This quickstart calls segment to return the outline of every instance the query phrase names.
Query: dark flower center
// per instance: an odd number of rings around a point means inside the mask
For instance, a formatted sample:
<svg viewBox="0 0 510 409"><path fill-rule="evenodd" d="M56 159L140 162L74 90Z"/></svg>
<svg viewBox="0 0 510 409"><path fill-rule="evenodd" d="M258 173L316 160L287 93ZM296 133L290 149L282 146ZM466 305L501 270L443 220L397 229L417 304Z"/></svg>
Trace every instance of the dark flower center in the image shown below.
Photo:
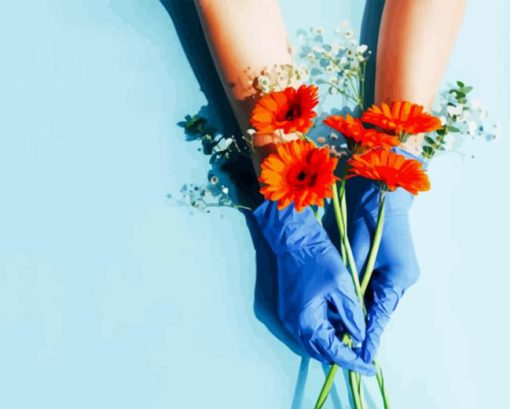
<svg viewBox="0 0 510 409"><path fill-rule="evenodd" d="M304 171L300 171L297 176L297 180L301 182L304 181L307 176L305 172Z"/></svg>
<svg viewBox="0 0 510 409"><path fill-rule="evenodd" d="M315 187L317 180L317 173L309 169L300 169L296 170L291 179L296 186L301 186L299 187L304 188Z"/></svg>
<svg viewBox="0 0 510 409"><path fill-rule="evenodd" d="M293 120L301 116L301 110L299 105L292 105L287 111L285 114L285 119L289 121Z"/></svg>

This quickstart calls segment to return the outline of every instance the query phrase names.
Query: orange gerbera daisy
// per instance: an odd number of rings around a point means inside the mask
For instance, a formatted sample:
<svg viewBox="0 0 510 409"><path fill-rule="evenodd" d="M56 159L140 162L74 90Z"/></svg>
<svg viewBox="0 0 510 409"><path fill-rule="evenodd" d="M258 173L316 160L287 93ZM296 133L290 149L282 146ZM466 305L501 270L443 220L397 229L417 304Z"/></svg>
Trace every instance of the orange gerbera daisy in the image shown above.
<svg viewBox="0 0 510 409"><path fill-rule="evenodd" d="M282 91L272 92L259 99L254 107L250 121L254 128L261 133L269 133L281 129L285 133L299 132L304 133L308 131L313 125L312 119L318 114L313 110L318 103L318 89L313 85L302 85L297 89L290 86Z"/></svg>
<svg viewBox="0 0 510 409"><path fill-rule="evenodd" d="M367 110L362 116L361 121L375 125L385 130L392 131L399 135L403 134L416 134L424 132L430 132L438 129L442 127L440 119L425 112L423 106L406 101L394 101L389 104L383 103L379 105L374 105Z"/></svg>
<svg viewBox="0 0 510 409"><path fill-rule="evenodd" d="M343 134L347 138L352 139L357 144L372 149L370 148L380 147L389 149L390 148L398 145L399 141L396 136L377 131L373 129L366 129L363 124L359 119L353 117L349 114L345 117L338 115L332 115L328 117L323 121L325 124Z"/></svg>
<svg viewBox="0 0 510 409"><path fill-rule="evenodd" d="M261 165L261 174L259 179L264 185L260 191L267 200L278 201L278 209L283 209L293 202L297 211L300 211L307 206L312 205L324 206L324 198L332 198L332 185L338 178L333 174L337 164L337 159L331 157L327 148L316 148L312 142L300 139L276 145L276 152L266 157Z"/></svg>
<svg viewBox="0 0 510 409"><path fill-rule="evenodd" d="M420 161L413 159L408 159L404 156L391 151L380 149L372 150L360 155L353 155L349 161L351 176L357 175L380 182L385 190L393 191L400 187L415 195L421 191L426 191L430 189L430 183L427 175L424 171Z"/></svg>

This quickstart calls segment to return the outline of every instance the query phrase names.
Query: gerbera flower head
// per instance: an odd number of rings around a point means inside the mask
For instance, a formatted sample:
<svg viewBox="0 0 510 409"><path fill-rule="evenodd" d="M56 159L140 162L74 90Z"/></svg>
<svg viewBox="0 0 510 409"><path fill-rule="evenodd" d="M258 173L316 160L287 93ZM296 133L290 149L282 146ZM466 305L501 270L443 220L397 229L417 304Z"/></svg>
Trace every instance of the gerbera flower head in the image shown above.
<svg viewBox="0 0 510 409"><path fill-rule="evenodd" d="M369 123L377 126L382 129L389 131L393 131L399 135L403 133L408 134L416 134L424 132L430 132L438 129L442 127L440 119L425 112L423 106L406 101L395 101L388 104L382 103L378 105L374 105L364 112L361 118L363 122Z"/></svg>
<svg viewBox="0 0 510 409"><path fill-rule="evenodd" d="M359 119L352 117L349 113L347 116L333 115L328 117L323 121L325 124L343 134L346 138L351 139L354 143L370 149L373 148L380 147L389 149L390 148L398 145L399 141L396 136L387 134L373 129L367 129Z"/></svg>
<svg viewBox="0 0 510 409"><path fill-rule="evenodd" d="M400 187L415 195L421 191L426 191L430 189L430 182L421 162L414 159L408 159L404 156L388 150L380 149L374 149L360 155L353 155L349 161L351 177L357 175L380 182L385 190L393 191Z"/></svg>
<svg viewBox="0 0 510 409"><path fill-rule="evenodd" d="M286 134L294 132L306 133L313 125L312 119L317 115L314 109L318 103L318 90L316 86L312 85L302 85L298 88L288 87L282 91L272 92L260 98L253 109L250 121L254 128L261 133L270 133L281 129Z"/></svg>
<svg viewBox="0 0 510 409"><path fill-rule="evenodd" d="M307 206L312 205L324 206L324 198L332 198L332 185L338 178L333 174L337 164L337 159L331 157L328 149L315 147L312 142L300 139L285 143L276 144L276 152L266 157L261 164L261 174L259 179L263 186L260 191L266 199L278 202L278 209L283 209L293 202L297 211L300 211Z"/></svg>
<svg viewBox="0 0 510 409"><path fill-rule="evenodd" d="M362 123L359 119L353 117L349 114L347 114L346 117L339 115L332 115L323 120L326 125L334 129L339 132L347 138L355 139L360 137L363 133L365 129Z"/></svg>

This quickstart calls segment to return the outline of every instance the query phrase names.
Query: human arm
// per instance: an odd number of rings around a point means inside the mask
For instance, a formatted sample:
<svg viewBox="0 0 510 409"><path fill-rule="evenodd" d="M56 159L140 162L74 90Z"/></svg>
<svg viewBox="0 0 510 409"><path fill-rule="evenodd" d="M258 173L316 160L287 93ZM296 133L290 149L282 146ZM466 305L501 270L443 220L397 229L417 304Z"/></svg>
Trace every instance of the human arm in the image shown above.
<svg viewBox="0 0 510 409"><path fill-rule="evenodd" d="M415 1L387 0L383 12L378 44L375 91L375 103L404 100L424 105L426 109L430 110L442 78L460 26L466 0L419 0ZM363 356L368 362L374 358L384 329L397 305L405 292L419 277L419 267L413 245L408 215L412 202L411 194L400 189L386 195L386 216L381 243L368 293L368 317L367 334L363 349ZM374 183L353 177L347 184L347 198L349 209L349 237L360 269L364 266L375 227L378 191ZM420 154L423 135L411 136L399 152L411 158Z"/></svg>
<svg viewBox="0 0 510 409"><path fill-rule="evenodd" d="M212 56L233 110L234 114L243 133L251 127L249 120L255 101L256 94L253 84L253 76L276 65L287 64L292 64L292 54L278 0L195 0L196 5ZM296 134L284 135L277 133L271 134L255 134L252 138L252 143L255 149L252 158L256 172L259 173L260 160L269 153L272 144L283 141L288 141L296 138Z"/></svg>
<svg viewBox="0 0 510 409"><path fill-rule="evenodd" d="M406 100L423 105L430 110L442 79L462 21L466 0L386 0L383 12L377 50L375 90L375 103L397 100ZM422 134L410 138L403 148L412 154L419 155L421 151Z"/></svg>
<svg viewBox="0 0 510 409"><path fill-rule="evenodd" d="M311 356L327 363L334 363L371 376L376 372L374 366L363 362L357 354L341 342L342 332L349 332L358 345L364 340L365 324L361 304L356 296L352 281L337 251L309 208L297 213L292 205L282 211L276 210L276 203L265 201L251 214L269 244L277 260L278 291L277 298L277 313L284 326ZM256 92L252 86L253 74L276 65L292 64L292 57L285 28L277 0L196 0L197 7L212 55L240 127L244 131L250 127L249 118L256 99ZM259 163L275 144L297 138L296 134L267 133L254 135L253 144L255 151L253 157L255 169L259 173Z"/></svg>

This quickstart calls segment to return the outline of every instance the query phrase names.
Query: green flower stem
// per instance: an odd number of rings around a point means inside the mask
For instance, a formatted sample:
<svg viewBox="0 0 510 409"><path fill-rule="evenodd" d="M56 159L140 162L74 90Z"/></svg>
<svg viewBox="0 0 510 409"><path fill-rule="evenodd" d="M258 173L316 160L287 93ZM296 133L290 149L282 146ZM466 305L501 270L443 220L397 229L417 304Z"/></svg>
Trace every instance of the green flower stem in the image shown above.
<svg viewBox="0 0 510 409"><path fill-rule="evenodd" d="M341 204L341 200L337 200L333 199L333 202L335 217L337 223L339 234L339 239L341 250L341 256L343 261L347 260L347 253L345 240L343 239L343 235L346 229L346 225L344 223L344 219ZM345 182L343 179L340 186L340 190L339 194L341 198L345 189ZM334 198L337 194L337 188L336 183L334 183L333 190ZM342 228L342 230L339 229Z"/></svg>
<svg viewBox="0 0 510 409"><path fill-rule="evenodd" d="M363 387L361 374L357 373L358 383L358 393L360 398L361 408L364 409L365 407L365 400Z"/></svg>
<svg viewBox="0 0 510 409"><path fill-rule="evenodd" d="M349 373L349 382L352 393L354 405L355 409L363 409L361 398L360 393L359 395L360 385L360 380L357 373L353 371L349 370L348 375Z"/></svg>
<svg viewBox="0 0 510 409"><path fill-rule="evenodd" d="M322 408L326 401L334 381L337 372L340 367L336 364L332 364L332 365L321 390L314 408L318 409ZM348 346L352 346L352 340L349 334L345 333L342 338L342 342ZM353 400L355 400L355 388L351 386L351 392L353 396Z"/></svg>
<svg viewBox="0 0 510 409"><path fill-rule="evenodd" d="M339 365L333 364L330 369L319 395L319 396L315 405L315 409L319 409L322 408L328 397L329 393L334 381L334 379L339 368ZM351 392L353 392L352 385L351 387ZM354 393L353 398L354 400Z"/></svg>
<svg viewBox="0 0 510 409"><path fill-rule="evenodd" d="M355 262L347 235L346 224L345 179L342 179L339 193L336 183L333 184L333 204L335 216L340 234L340 243L346 254L348 264L353 280L356 292L363 306L364 311L366 315L363 297L372 274L378 249L379 249L384 221L385 197L384 192L381 192L376 228L373 239L362 284L360 285ZM330 369L322 388L314 409L321 409L326 401L338 370L338 365L333 364ZM377 380L383 401L385 409L390 409L388 397L385 386L382 370L377 361L374 361L377 371ZM359 378L359 385L351 381L351 391L355 405L363 405L362 397L361 375L353 373ZM346 333L342 340L345 344L350 338ZM356 409L362 409L363 406L356 406ZM348 372L351 380L351 371Z"/></svg>
<svg viewBox="0 0 510 409"><path fill-rule="evenodd" d="M366 68L367 64L365 61L361 66L360 84L359 88L360 88L359 96L361 112L362 111L364 110L364 93L365 89L366 73Z"/></svg>
<svg viewBox="0 0 510 409"><path fill-rule="evenodd" d="M376 227L371 247L370 252L368 256L366 267L363 276L361 284L361 289L363 296L367 289L370 279L372 275L376 259L377 254L379 249L382 236L383 226L384 222L385 196L385 191L381 191L379 201L378 217L377 218Z"/></svg>
<svg viewBox="0 0 510 409"><path fill-rule="evenodd" d="M343 214L347 213L341 207L338 189L336 183L334 183L332 188L333 190L333 206L336 220L340 234L340 241L345 247L347 258L347 263L350 270L353 281L358 298L363 302L363 300L357 269L351 247L347 237L346 230L346 224L344 224ZM342 181L341 191L343 191L345 183L346 182ZM345 200L342 202L345 203ZM346 195L342 195L343 197Z"/></svg>
<svg viewBox="0 0 510 409"><path fill-rule="evenodd" d="M364 296L369 284L373 271L382 236L384 222L385 208L385 191L381 189L379 201L379 206L376 227L365 270L361 284L361 291ZM376 377L383 401L385 409L389 409L390 407L388 396L385 386L382 370L377 361L374 361L377 371Z"/></svg>
<svg viewBox="0 0 510 409"><path fill-rule="evenodd" d="M376 377L383 401L384 407L384 409L390 409L390 406L387 392L385 386L385 384L383 376L382 369L379 364L375 360L374 362L377 370L377 373Z"/></svg>
<svg viewBox="0 0 510 409"><path fill-rule="evenodd" d="M362 295L357 270L349 243L346 234L346 224L344 224L344 216L345 212L340 203L340 197L344 198L345 186L345 179L343 179L340 188L340 196L336 182L332 185L333 193L333 206L335 217L337 223L340 236L340 242L344 261L347 253L347 258L357 295L361 301ZM326 401L334 381L334 379L339 368L338 364L333 364L330 369L316 402L315 409L321 409ZM357 385L351 378L358 374L349 372L351 393L357 409L363 409L359 404L360 400ZM342 342L349 346L352 345L352 340L348 334L343 335Z"/></svg>

